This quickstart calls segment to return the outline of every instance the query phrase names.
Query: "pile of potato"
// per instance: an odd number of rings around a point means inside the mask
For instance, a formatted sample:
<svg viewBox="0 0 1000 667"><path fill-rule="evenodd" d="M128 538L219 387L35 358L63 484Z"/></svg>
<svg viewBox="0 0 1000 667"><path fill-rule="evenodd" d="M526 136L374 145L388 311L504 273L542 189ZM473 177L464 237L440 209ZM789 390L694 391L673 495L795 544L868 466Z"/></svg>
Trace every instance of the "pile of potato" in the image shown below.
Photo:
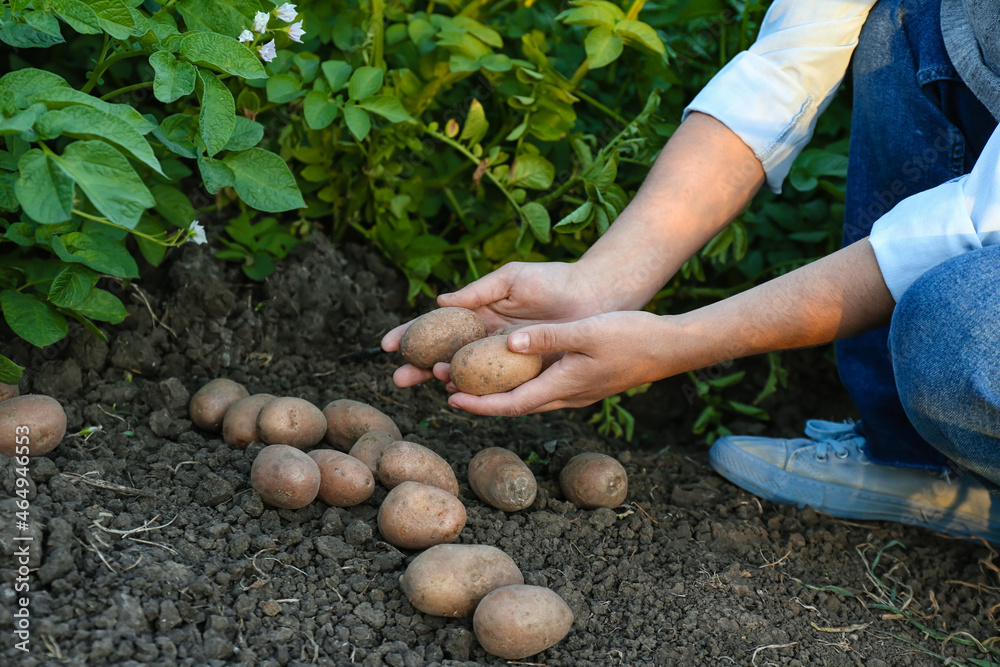
<svg viewBox="0 0 1000 667"><path fill-rule="evenodd" d="M413 560L399 581L412 606L425 613L450 617L473 616L474 633L487 651L503 658L518 659L533 655L561 641L571 629L574 614L553 590L527 585L512 558L493 546L452 544L466 526L466 509L459 497L459 484L451 464L427 447L405 439L391 418L367 404L347 399L335 400L322 410L302 399L259 394L253 395L236 382L219 378L208 383L191 398L190 419L201 428L220 433L231 447L245 449L252 441L266 443L251 465L251 484L265 502L278 508L301 509L318 498L330 505L345 507L363 503L373 495L376 480L389 490L378 510L377 525L384 539L397 547L424 551ZM478 499L507 513L526 509L534 502L538 488L533 473L517 455L506 449L494 447L479 452L469 464L468 483ZM615 459L603 455L585 454L572 458L559 478L567 498L585 507L619 506L628 492L625 471ZM415 357L421 364L470 347L462 336L435 336L429 328L428 334L443 351ZM461 313L444 313L449 322L469 323Z"/></svg>
<svg viewBox="0 0 1000 667"><path fill-rule="evenodd" d="M25 455L34 457L43 455L48 453L61 443L65 435L67 424L67 416L61 404L49 396L32 394L20 395L18 385L0 384L0 454L11 457Z"/></svg>

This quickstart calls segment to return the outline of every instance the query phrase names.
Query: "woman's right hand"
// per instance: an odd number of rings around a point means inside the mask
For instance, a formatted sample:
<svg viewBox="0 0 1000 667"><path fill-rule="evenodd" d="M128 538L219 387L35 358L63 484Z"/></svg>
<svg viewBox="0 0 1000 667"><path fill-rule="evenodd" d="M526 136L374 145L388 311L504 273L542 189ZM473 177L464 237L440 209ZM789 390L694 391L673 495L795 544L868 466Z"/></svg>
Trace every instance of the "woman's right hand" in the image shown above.
<svg viewBox="0 0 1000 667"><path fill-rule="evenodd" d="M606 292L582 275L580 265L560 262L534 263L512 262L453 293L439 295L437 300L439 307L463 307L477 312L483 319L489 333L508 325L524 325L575 321L615 309ZM395 370L394 381L399 387L407 387L432 379L433 372L407 364ZM397 351L405 331L411 323L405 323L387 333L382 340L382 348L388 352Z"/></svg>

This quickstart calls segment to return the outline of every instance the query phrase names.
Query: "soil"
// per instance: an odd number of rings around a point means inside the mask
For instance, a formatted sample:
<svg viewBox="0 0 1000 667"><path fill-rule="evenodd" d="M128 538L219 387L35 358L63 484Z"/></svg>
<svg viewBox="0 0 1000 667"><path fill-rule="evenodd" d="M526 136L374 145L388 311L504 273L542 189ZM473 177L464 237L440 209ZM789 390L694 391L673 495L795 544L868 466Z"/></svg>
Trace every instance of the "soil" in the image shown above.
<svg viewBox="0 0 1000 667"><path fill-rule="evenodd" d="M235 266L218 263L206 247L186 247L123 296L132 316L109 331L107 344L76 328L67 342L39 352L15 341L3 350L28 369L21 390L52 395L65 405L71 434L53 453L31 460L30 653L16 649L14 548L14 469L9 459L1 464L0 665L308 665L507 665L479 648L469 619L445 619L419 613L407 602L397 580L414 555L382 542L374 520L384 489L357 508L331 508L318 501L299 511L269 509L248 485L250 465L260 446L231 451L217 435L194 429L186 414L189 396L212 377L231 377L252 391L302 397L319 406L344 397L370 402L394 418L405 436L431 448L454 464L469 520L458 541L494 545L512 555L528 583L550 587L566 600L577 618L565 641L518 664L569 665L935 665L952 655L960 665L986 655L959 642L995 636L998 574L990 548L888 523L863 525L757 500L711 472L703 439L689 432L700 405L687 401L683 379L658 384L648 393L625 401L639 417L635 444L602 437L587 421L589 410L510 419L472 417L449 408L440 385L398 390L390 380L397 360L374 349L387 328L412 316L401 277L359 247L334 248L317 238L297 249L263 285L249 283ZM766 402L772 422L730 422L731 429L795 436L806 417L844 418L850 415L822 350L786 355L790 387ZM479 503L464 481L469 459L485 446L509 447L526 459L533 452L548 462L532 466L540 484L536 503L524 512L507 514ZM571 455L590 450L616 455L630 474L628 505L586 512L566 503L557 485L558 471ZM749 379L732 392L753 395L766 373L762 362L737 362Z"/></svg>

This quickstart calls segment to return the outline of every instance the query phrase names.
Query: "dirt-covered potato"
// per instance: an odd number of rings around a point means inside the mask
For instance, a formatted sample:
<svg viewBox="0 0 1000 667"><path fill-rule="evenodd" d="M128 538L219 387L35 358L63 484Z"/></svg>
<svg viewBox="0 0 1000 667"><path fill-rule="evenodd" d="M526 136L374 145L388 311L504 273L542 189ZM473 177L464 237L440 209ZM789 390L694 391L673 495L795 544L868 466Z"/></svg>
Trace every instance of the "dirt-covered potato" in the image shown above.
<svg viewBox="0 0 1000 667"><path fill-rule="evenodd" d="M317 449L308 454L318 465L321 476L321 482L318 494L319 499L332 506L341 507L349 507L362 503L374 493L375 485L373 474L363 462L338 450L326 449Z"/></svg>
<svg viewBox="0 0 1000 667"><path fill-rule="evenodd" d="M321 483L320 469L315 461L308 455L300 450L285 444L268 445L259 452L252 465L251 472L251 484L261 497L264 502L276 507L287 509L298 509L310 504L317 496Z"/></svg>
<svg viewBox="0 0 1000 667"><path fill-rule="evenodd" d="M397 440L391 435L382 431L370 431L359 438L352 447L349 452L350 456L354 457L364 462L371 471L373 475L377 476L377 460L382 451L390 444Z"/></svg>
<svg viewBox="0 0 1000 667"><path fill-rule="evenodd" d="M19 387L15 384L10 384L0 383L0 402L20 395Z"/></svg>
<svg viewBox="0 0 1000 667"><path fill-rule="evenodd" d="M570 459L560 473L560 486L566 498L576 506L586 509L595 509L601 507L613 508L623 503L627 495L628 485L627 473L624 468L616 459L604 454L593 452L588 452L577 455Z"/></svg>
<svg viewBox="0 0 1000 667"><path fill-rule="evenodd" d="M472 310L456 307L444 307L427 313L413 321L404 333L400 349L403 356L409 363L419 368L428 369L438 362L450 362L455 353L470 342L486 337L487 329L481 317Z"/></svg>
<svg viewBox="0 0 1000 667"><path fill-rule="evenodd" d="M534 655L558 643L570 632L574 619L573 614L566 602L552 590L543 587L524 585L510 585L495 590L485 596L475 610L473 621L474 632L479 642L486 651L503 659L516 660Z"/></svg>
<svg viewBox="0 0 1000 667"><path fill-rule="evenodd" d="M407 441L397 441L390 444L383 449L376 462L377 474L380 482L390 489L406 481L414 481L437 487L455 496L459 495L459 487L455 473L448 462L431 450L419 444Z"/></svg>
<svg viewBox="0 0 1000 667"><path fill-rule="evenodd" d="M323 410L327 423L326 441L341 451L347 452L362 435L371 431L382 431L392 436L395 441L403 438L398 428L391 418L368 404L349 399L339 399L331 402Z"/></svg>
<svg viewBox="0 0 1000 667"><path fill-rule="evenodd" d="M541 372L542 360L540 355L514 353L507 348L507 336L491 336L466 345L456 353L450 365L450 378L459 391L479 396L489 394L507 392L536 377Z"/></svg>
<svg viewBox="0 0 1000 667"><path fill-rule="evenodd" d="M531 505L535 498L537 490L537 484L533 474L519 457L511 451L503 448L491 447L481 451L472 459L469 465L468 479L473 492L485 503L507 512L519 511Z"/></svg>
<svg viewBox="0 0 1000 667"><path fill-rule="evenodd" d="M260 440L256 424L259 413L262 407L277 397L270 394L255 394L236 401L227 411L223 421L222 432L224 441L232 448L244 450L253 442Z"/></svg>
<svg viewBox="0 0 1000 667"><path fill-rule="evenodd" d="M208 431L217 432L221 431L225 415L230 407L239 400L249 396L249 392L240 384L228 379L220 378L209 382L196 392L192 397L189 404L189 410L191 421L198 427Z"/></svg>
<svg viewBox="0 0 1000 667"><path fill-rule="evenodd" d="M411 481L406 481L393 488L387 495L380 507L377 521L380 532L386 541L398 547L417 550L454 541L464 528L467 518L465 507L457 497L437 487Z"/></svg>
<svg viewBox="0 0 1000 667"><path fill-rule="evenodd" d="M10 398L0 403L0 454L8 456L40 456L52 451L62 440L65 434L67 423L67 417L61 404L50 396L28 394Z"/></svg>
<svg viewBox="0 0 1000 667"><path fill-rule="evenodd" d="M462 617L472 615L476 607L485 595L500 587L524 583L523 575L513 560L506 553L495 547L486 545L442 544L431 547L417 556L409 565L400 580L403 590L413 607L427 614L449 617Z"/></svg>
<svg viewBox="0 0 1000 667"><path fill-rule="evenodd" d="M260 410L257 417L256 427L261 440L269 444L285 444L301 449L308 448L320 442L326 433L327 421L322 411L311 403L301 398L289 397L281 397L266 403Z"/></svg>

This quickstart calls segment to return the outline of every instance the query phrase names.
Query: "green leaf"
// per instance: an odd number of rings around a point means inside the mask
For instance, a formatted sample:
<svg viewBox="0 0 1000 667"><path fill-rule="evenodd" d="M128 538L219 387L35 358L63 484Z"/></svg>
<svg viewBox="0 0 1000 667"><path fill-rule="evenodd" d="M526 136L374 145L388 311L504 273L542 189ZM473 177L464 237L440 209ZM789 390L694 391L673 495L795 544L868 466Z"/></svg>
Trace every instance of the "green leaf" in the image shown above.
<svg viewBox="0 0 1000 667"><path fill-rule="evenodd" d="M344 109L344 117L349 129L356 140L361 141L368 135L371 125L370 118L366 112L354 105L347 105Z"/></svg>
<svg viewBox="0 0 1000 667"><path fill-rule="evenodd" d="M61 36L55 37L26 24L5 19L0 14L0 41L5 43L14 48L46 48L65 41Z"/></svg>
<svg viewBox="0 0 1000 667"><path fill-rule="evenodd" d="M132 36L133 32L136 28L135 22L128 6L121 0L82 0L92 8L98 17L101 27L109 34L116 39L125 40Z"/></svg>
<svg viewBox="0 0 1000 667"><path fill-rule="evenodd" d="M594 214L595 208L592 202L588 200L558 222L553 228L556 232L563 233L574 233L583 229L590 223L591 219Z"/></svg>
<svg viewBox="0 0 1000 667"><path fill-rule="evenodd" d="M244 202L260 211L279 212L301 208L305 205L294 178L286 163L280 156L259 148L253 148L246 151L230 153L223 159L223 163L231 169L234 175L236 192Z"/></svg>
<svg viewBox="0 0 1000 667"><path fill-rule="evenodd" d="M28 109L15 114L12 117L0 120L0 137L11 135L18 135L32 128L39 117L45 113L45 104L33 104Z"/></svg>
<svg viewBox="0 0 1000 667"><path fill-rule="evenodd" d="M654 29L649 25L640 21L627 19L618 22L614 27L614 32L621 36L624 40L632 45L639 45L657 54L665 54L665 48L661 40Z"/></svg>
<svg viewBox="0 0 1000 667"><path fill-rule="evenodd" d="M320 65L320 58L314 54L305 52L296 54L293 60L301 75L303 82L310 83L314 80Z"/></svg>
<svg viewBox="0 0 1000 667"><path fill-rule="evenodd" d="M177 60L173 54L166 51L159 51L149 56L149 62L155 73L153 91L157 100L166 103L172 102L194 91L197 77L197 68L190 63Z"/></svg>
<svg viewBox="0 0 1000 667"><path fill-rule="evenodd" d="M551 239L551 221L548 211L540 204L536 202L531 202L521 207L521 212L526 223L527 223L535 237L542 243L548 243Z"/></svg>
<svg viewBox="0 0 1000 667"><path fill-rule="evenodd" d="M102 32L101 23L95 11L88 5L80 0L49 0L48 5L55 13L59 17L77 32L81 34L98 34Z"/></svg>
<svg viewBox="0 0 1000 667"><path fill-rule="evenodd" d="M4 235L7 239L23 247L30 247L36 245L35 234L31 224L24 222L12 223L7 229Z"/></svg>
<svg viewBox="0 0 1000 667"><path fill-rule="evenodd" d="M197 161L199 169L205 189L211 194L216 194L220 188L227 187L233 187L235 184L235 177L231 169L224 164L222 160L207 160L203 155L199 155Z"/></svg>
<svg viewBox="0 0 1000 667"><path fill-rule="evenodd" d="M357 105L366 110L379 115L394 123L401 122L410 119L410 116L403 107L399 99L390 95L374 95L361 100Z"/></svg>
<svg viewBox="0 0 1000 667"><path fill-rule="evenodd" d="M289 73L284 73L271 76L267 79L266 89L268 100L273 103L282 104L292 101L302 95L302 84L299 78L293 74Z"/></svg>
<svg viewBox="0 0 1000 667"><path fill-rule="evenodd" d="M201 108L199 115L199 131L208 156L212 157L224 148L235 128L235 101L231 93L215 74L203 69L198 72L199 87L197 86Z"/></svg>
<svg viewBox="0 0 1000 667"><path fill-rule="evenodd" d="M241 116L235 116L236 121L233 133L224 148L224 150L233 151L242 151L256 146L263 139L264 131L264 126L257 122Z"/></svg>
<svg viewBox="0 0 1000 667"><path fill-rule="evenodd" d="M14 95L14 104L20 108L26 108L33 101L32 97L37 94L51 91L60 88L69 90L69 84L61 77L46 71L34 68L26 68L9 72L0 78L0 92L6 91Z"/></svg>
<svg viewBox="0 0 1000 667"><path fill-rule="evenodd" d="M101 141L77 141L68 145L63 154L54 158L59 165L80 187L87 196L93 206L111 221L132 230L144 211L155 203L149 190L123 155L113 147Z"/></svg>
<svg viewBox="0 0 1000 667"><path fill-rule="evenodd" d="M44 102L50 110L61 109L77 104L95 108L101 110L118 117L132 125L141 135L145 135L154 130L156 126L155 122L143 116L134 108L126 104L113 104L103 101L96 97L71 88L57 87L37 92L28 97L28 102Z"/></svg>
<svg viewBox="0 0 1000 667"><path fill-rule="evenodd" d="M80 314L91 319L116 324L122 322L129 314L122 303L117 297L103 289L94 288L84 301L77 305L74 310Z"/></svg>
<svg viewBox="0 0 1000 667"><path fill-rule="evenodd" d="M18 365L3 355L0 355L0 382L14 385L18 384L25 368Z"/></svg>
<svg viewBox="0 0 1000 667"><path fill-rule="evenodd" d="M163 245L148 239L137 235L136 240L141 253L148 263L154 266L159 266L165 256L167 248ZM164 234L166 230L161 222L151 215L144 215L136 229L143 234L150 236L159 236Z"/></svg>
<svg viewBox="0 0 1000 667"><path fill-rule="evenodd" d="M185 114L175 114L165 118L159 126L153 130L153 136L169 150L183 157L192 159L197 156L197 150L189 137L193 123L195 117Z"/></svg>
<svg viewBox="0 0 1000 667"><path fill-rule="evenodd" d="M540 155L531 153L526 153L516 157L508 175L508 181L511 186L543 190L551 186L555 175L555 167L545 158Z"/></svg>
<svg viewBox="0 0 1000 667"><path fill-rule="evenodd" d="M321 68L330 86L332 93L336 93L346 85L351 75L351 67L347 62L341 61L327 61L322 63Z"/></svg>
<svg viewBox="0 0 1000 667"><path fill-rule="evenodd" d="M28 25L40 32L52 37L57 38L60 42L64 41L59 23L56 17L49 13L42 11L26 12L22 15Z"/></svg>
<svg viewBox="0 0 1000 667"><path fill-rule="evenodd" d="M617 161L612 157L604 166L599 176L595 179L594 183L600 191L607 190L613 184L617 178Z"/></svg>
<svg viewBox="0 0 1000 667"><path fill-rule="evenodd" d="M597 69L605 66L615 61L621 54L623 50L623 39L606 26L600 26L590 31L585 40L585 45L587 56L587 62L591 69Z"/></svg>
<svg viewBox="0 0 1000 667"><path fill-rule="evenodd" d="M313 90L307 94L304 101L303 108L304 117L309 128L313 130L320 130L325 128L331 124L336 118L338 111L337 105L330 99L328 94L317 90Z"/></svg>
<svg viewBox="0 0 1000 667"><path fill-rule="evenodd" d="M568 25L578 25L590 27L604 26L611 27L616 23L616 14L605 7L596 5L594 6L585 6L577 7L564 11L557 15L556 19Z"/></svg>
<svg viewBox="0 0 1000 667"><path fill-rule="evenodd" d="M251 25L255 12L262 9L258 0L180 0L177 4L178 11L182 15L189 30L199 30L219 33L234 36L239 34L241 30Z"/></svg>
<svg viewBox="0 0 1000 667"><path fill-rule="evenodd" d="M176 187L162 184L158 184L150 188L155 200L155 210L164 219L180 229L187 229L193 220L197 219L197 214L188 197Z"/></svg>
<svg viewBox="0 0 1000 667"><path fill-rule="evenodd" d="M765 420L769 418L768 413L760 408L750 405L735 401L726 401L725 403L728 407L741 414L749 416L758 419Z"/></svg>
<svg viewBox="0 0 1000 667"><path fill-rule="evenodd" d="M179 47L179 56L195 64L215 69L229 74L247 79L259 79L267 76L261 60L246 46L233 37L212 32L196 32L183 38Z"/></svg>
<svg viewBox="0 0 1000 667"><path fill-rule="evenodd" d="M251 279L257 281L262 281L268 276L274 273L275 269L273 261L268 253L264 251L257 251L252 257L248 257L246 262L242 267L244 273Z"/></svg>
<svg viewBox="0 0 1000 667"><path fill-rule="evenodd" d="M350 99L355 100L360 100L375 94L381 88L383 80L383 69L367 66L361 66L351 75L348 87L348 94Z"/></svg>
<svg viewBox="0 0 1000 667"><path fill-rule="evenodd" d="M8 289L0 292L0 308L8 325L14 333L36 347L44 347L59 341L68 334L68 326L65 317L49 304L30 294L25 294Z"/></svg>
<svg viewBox="0 0 1000 667"><path fill-rule="evenodd" d="M25 213L39 223L48 224L64 222L71 219L75 188L72 180L58 165L56 160L37 149L31 149L24 154L19 161L20 178L15 184L15 194Z"/></svg>
<svg viewBox="0 0 1000 667"><path fill-rule="evenodd" d="M118 241L102 234L81 232L73 232L52 238L52 247L58 257L66 262L83 264L99 272L123 278L137 278L139 274L137 264L124 245L124 240Z"/></svg>
<svg viewBox="0 0 1000 667"><path fill-rule="evenodd" d="M49 289L48 298L51 303L58 307L73 308L82 302L90 293L98 281L98 274L92 270L80 264L70 264L55 277Z"/></svg>
<svg viewBox="0 0 1000 667"><path fill-rule="evenodd" d="M477 99L473 99L470 106L460 137L460 140L465 142L470 145L478 143L485 135L488 129L489 124L485 117L485 113L482 105Z"/></svg>
<svg viewBox="0 0 1000 667"><path fill-rule="evenodd" d="M98 109L75 104L64 109L50 111L41 117L35 125L42 139L48 139L63 135L80 139L89 139L100 138L117 146L129 155L162 175L162 169L147 140L127 122L118 117Z"/></svg>
<svg viewBox="0 0 1000 667"><path fill-rule="evenodd" d="M237 97L236 105L239 110L244 110L256 113L260 110L261 103L259 97L252 89L244 88Z"/></svg>

